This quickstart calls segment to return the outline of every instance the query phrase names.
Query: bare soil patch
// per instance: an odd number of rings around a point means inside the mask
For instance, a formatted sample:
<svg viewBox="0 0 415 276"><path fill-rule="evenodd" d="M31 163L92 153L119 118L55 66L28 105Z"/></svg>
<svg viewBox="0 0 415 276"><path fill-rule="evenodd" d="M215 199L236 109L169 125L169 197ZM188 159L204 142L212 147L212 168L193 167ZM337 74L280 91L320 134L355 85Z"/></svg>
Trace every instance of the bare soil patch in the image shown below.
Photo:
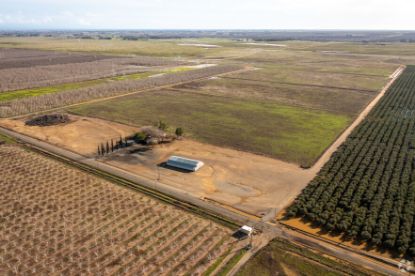
<svg viewBox="0 0 415 276"><path fill-rule="evenodd" d="M190 193L194 196L208 200L255 215L261 216L271 212L280 210L290 202L305 186L313 176L306 170L301 169L296 165L265 157L245 152L223 148L186 139L154 147L149 150L139 150L132 154L126 152L119 152L107 157L102 160L107 163L136 174L150 178ZM196 173L188 173L165 167L163 163L172 155L182 156L203 161L206 165Z"/></svg>
<svg viewBox="0 0 415 276"><path fill-rule="evenodd" d="M98 119L81 117L71 115L69 116L70 122L65 124L50 126L29 126L25 125L25 119L20 120L6 119L0 120L0 125L26 135L42 140L61 147L84 155L93 155L96 153L98 145L103 142L113 139L119 139L120 136L124 137L132 134L138 130L136 128L125 125L110 122Z"/></svg>

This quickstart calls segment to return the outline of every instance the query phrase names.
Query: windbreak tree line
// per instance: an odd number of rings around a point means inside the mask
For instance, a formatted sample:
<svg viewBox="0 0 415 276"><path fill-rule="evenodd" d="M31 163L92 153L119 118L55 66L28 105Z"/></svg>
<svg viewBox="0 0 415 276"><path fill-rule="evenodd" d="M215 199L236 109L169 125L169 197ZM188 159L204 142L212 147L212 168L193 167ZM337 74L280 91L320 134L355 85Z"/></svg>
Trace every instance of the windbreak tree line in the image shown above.
<svg viewBox="0 0 415 276"><path fill-rule="evenodd" d="M408 66L401 76L390 88L378 104L335 153L319 173L295 200L294 204L287 209L286 217L302 217L318 225L325 230L343 233L347 238L364 240L370 244L415 256L415 152L415 66Z"/></svg>

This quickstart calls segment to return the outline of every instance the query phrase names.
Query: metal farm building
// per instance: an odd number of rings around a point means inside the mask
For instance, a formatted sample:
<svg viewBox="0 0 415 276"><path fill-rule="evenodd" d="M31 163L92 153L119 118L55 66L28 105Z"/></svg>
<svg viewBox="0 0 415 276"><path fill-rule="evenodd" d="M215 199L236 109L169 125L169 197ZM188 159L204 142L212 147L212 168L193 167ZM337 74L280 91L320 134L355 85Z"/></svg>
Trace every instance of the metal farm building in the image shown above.
<svg viewBox="0 0 415 276"><path fill-rule="evenodd" d="M167 165L173 167L181 169L195 172L199 170L205 164L201 161L195 160L182 157L174 156L172 156L168 159L167 164Z"/></svg>

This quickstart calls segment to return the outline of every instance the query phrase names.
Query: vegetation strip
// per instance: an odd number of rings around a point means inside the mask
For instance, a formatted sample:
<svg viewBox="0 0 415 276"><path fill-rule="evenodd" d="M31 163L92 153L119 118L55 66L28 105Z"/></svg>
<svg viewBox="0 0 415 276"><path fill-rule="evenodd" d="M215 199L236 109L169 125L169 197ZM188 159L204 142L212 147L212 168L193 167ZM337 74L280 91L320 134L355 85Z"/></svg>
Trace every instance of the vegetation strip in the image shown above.
<svg viewBox="0 0 415 276"><path fill-rule="evenodd" d="M222 267L216 275L221 276L226 276L230 271L241 259L248 251L244 248L243 248L239 250L238 250L231 259L229 259L227 263Z"/></svg>
<svg viewBox="0 0 415 276"><path fill-rule="evenodd" d="M415 177L414 173L415 142L414 138L415 116L415 66L408 66L402 75L390 88L386 94L363 122L354 131L323 168L318 175L306 188L287 211L287 217L303 217L324 229L333 233L341 233L345 239L352 239L367 243L367 245L386 248L397 254L406 254L415 255L415 225L414 221L415 207Z"/></svg>

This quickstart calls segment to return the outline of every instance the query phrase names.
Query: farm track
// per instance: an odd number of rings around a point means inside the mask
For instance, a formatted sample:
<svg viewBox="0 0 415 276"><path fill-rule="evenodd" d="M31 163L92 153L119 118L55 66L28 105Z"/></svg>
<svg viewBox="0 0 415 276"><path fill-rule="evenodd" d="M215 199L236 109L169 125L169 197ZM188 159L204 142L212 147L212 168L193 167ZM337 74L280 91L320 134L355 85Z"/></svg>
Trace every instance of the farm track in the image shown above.
<svg viewBox="0 0 415 276"><path fill-rule="evenodd" d="M277 84L293 86L304 87L312 87L330 89L342 90L355 92L362 93L367 93L371 94L379 92L376 90L360 89L344 87L332 86L325 85L307 84L296 83L265 80L253 79L249 78L233 77L223 77L221 78L235 80L248 81L264 83Z"/></svg>
<svg viewBox="0 0 415 276"><path fill-rule="evenodd" d="M338 148L342 144L343 144L352 132L367 116L370 112L377 104L386 93L388 89L392 86L403 72L406 66L400 66L391 76L392 78L382 90L364 109L353 122L336 140L322 155L312 167L310 170L313 174L317 174L321 169L328 161L332 155Z"/></svg>

